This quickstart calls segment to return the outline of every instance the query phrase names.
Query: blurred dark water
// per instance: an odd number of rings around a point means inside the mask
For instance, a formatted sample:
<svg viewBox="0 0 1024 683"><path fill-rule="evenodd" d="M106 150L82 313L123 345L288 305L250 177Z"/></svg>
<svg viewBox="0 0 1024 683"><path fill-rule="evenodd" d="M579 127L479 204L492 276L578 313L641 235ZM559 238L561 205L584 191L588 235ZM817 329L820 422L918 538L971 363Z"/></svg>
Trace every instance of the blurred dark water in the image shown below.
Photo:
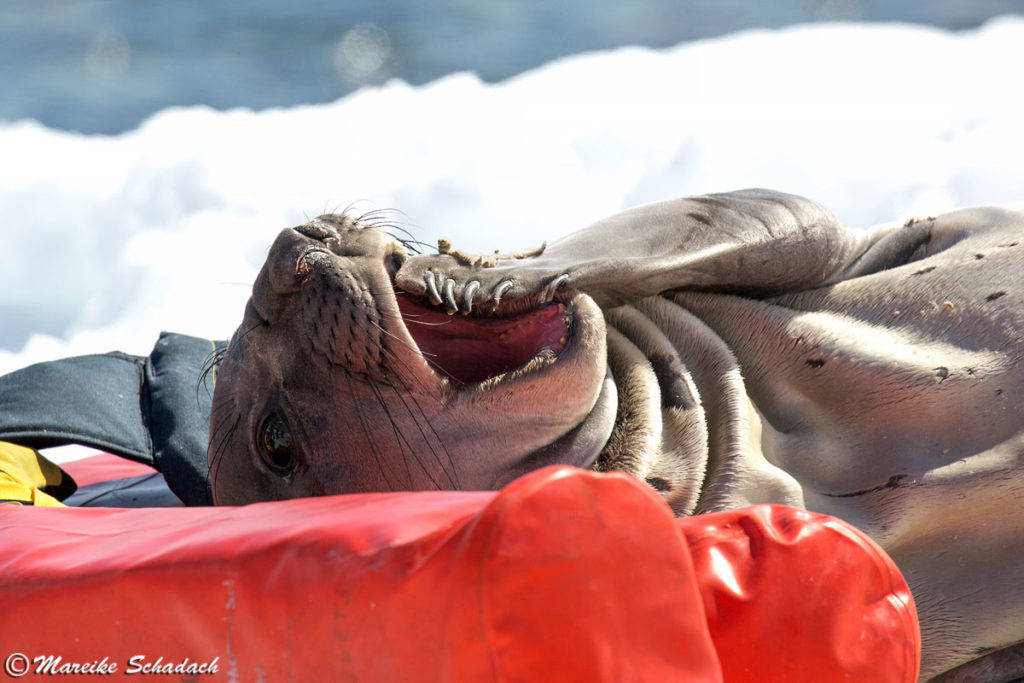
<svg viewBox="0 0 1024 683"><path fill-rule="evenodd" d="M434 2L398 0L3 0L0 12L0 120L35 119L51 127L89 133L117 133L134 128L149 115L169 106L202 104L221 109L243 106L255 109L331 101L359 87L396 77L418 85L452 72L469 70L495 82L569 54L628 45L660 47L756 27L771 28L806 22L844 20L914 22L956 30L976 27L992 16L1024 12L1024 0L778 0L720 0L716 2L693 0L441 0Z"/></svg>

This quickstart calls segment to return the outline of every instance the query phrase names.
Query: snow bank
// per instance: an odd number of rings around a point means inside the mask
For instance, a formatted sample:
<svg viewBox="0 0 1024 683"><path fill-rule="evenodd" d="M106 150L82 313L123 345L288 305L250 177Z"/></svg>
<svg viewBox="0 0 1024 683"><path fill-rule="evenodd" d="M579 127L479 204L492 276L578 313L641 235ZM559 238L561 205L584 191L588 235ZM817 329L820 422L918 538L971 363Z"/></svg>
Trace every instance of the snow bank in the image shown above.
<svg viewBox="0 0 1024 683"><path fill-rule="evenodd" d="M462 250L507 251L534 246L627 206L682 195L760 185L803 194L824 204L851 225L865 225L972 204L1024 200L1024 19L1007 17L962 34L908 25L831 24L752 32L660 50L634 49L575 56L493 86L462 73L416 88L400 82L358 92L333 104L264 111L164 110L135 131L114 137L89 137L48 130L33 122L0 123L0 214L2 221L0 312L0 373L47 358L115 349L147 354L161 329L226 338L238 322L253 279L277 230L331 210L395 208L394 219L429 244L446 235Z"/></svg>

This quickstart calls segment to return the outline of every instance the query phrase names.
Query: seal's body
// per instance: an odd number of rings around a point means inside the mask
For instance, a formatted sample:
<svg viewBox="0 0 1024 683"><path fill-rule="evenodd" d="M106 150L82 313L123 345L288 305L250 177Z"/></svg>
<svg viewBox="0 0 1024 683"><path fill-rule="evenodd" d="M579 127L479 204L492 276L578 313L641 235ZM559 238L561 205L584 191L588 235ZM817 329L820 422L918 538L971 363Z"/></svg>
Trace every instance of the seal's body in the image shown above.
<svg viewBox="0 0 1024 683"><path fill-rule="evenodd" d="M281 233L257 281L246 315L220 367L211 423L211 476L216 502L228 503L317 494L396 489L498 487L526 471L551 463L624 470L650 483L680 515L766 502L793 504L840 517L870 533L897 561L915 593L925 646L924 675L932 675L1024 638L1024 570L1018 561L1024 539L1024 334L1024 211L982 207L866 231L851 231L809 200L770 191L750 190L658 203L620 213L525 257L483 259L455 252L410 256L399 241L354 218L328 215Z"/></svg>

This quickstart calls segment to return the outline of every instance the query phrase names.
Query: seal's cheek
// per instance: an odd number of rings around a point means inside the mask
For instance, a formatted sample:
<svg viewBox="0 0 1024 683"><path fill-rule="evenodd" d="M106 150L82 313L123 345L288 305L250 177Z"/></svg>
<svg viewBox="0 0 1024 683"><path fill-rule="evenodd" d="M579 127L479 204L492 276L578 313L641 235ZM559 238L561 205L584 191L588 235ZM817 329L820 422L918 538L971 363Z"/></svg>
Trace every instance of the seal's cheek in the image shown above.
<svg viewBox="0 0 1024 683"><path fill-rule="evenodd" d="M208 452L210 482L215 504L242 504L263 500L289 497L286 479L301 463L301 449L297 446L294 427L272 388L273 383L264 364L264 357L259 354L261 331L253 327L242 344L232 343L240 351L236 354L230 351L225 355L218 373L211 411Z"/></svg>
<svg viewBox="0 0 1024 683"><path fill-rule="evenodd" d="M239 505L291 496L280 496L274 483L274 477L270 476L252 461L246 442L236 437L225 443L220 451L211 453L211 473L210 480L214 504L219 505Z"/></svg>
<svg viewBox="0 0 1024 683"><path fill-rule="evenodd" d="M232 435L223 447L222 451L211 454L211 475L210 480L214 503L218 505L241 505L262 501L292 498L310 494L301 490L294 483L295 474L287 469L292 456L285 454L290 448L286 437L277 423L272 419L266 421L264 434L267 440L267 451L263 453L255 451L244 432Z"/></svg>

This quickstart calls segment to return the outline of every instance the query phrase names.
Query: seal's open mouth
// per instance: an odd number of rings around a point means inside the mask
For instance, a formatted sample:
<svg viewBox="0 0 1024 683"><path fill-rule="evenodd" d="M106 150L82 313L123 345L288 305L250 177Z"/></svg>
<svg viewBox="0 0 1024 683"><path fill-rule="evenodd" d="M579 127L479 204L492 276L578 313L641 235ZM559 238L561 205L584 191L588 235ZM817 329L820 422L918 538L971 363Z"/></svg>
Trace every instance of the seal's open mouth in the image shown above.
<svg viewBox="0 0 1024 683"><path fill-rule="evenodd" d="M415 297L399 291L397 295L397 303L407 329L427 361L439 373L465 384L476 383L521 367L547 349L556 354L565 348L570 333L565 304L554 302L542 305L525 313L500 318L453 315L417 302Z"/></svg>

